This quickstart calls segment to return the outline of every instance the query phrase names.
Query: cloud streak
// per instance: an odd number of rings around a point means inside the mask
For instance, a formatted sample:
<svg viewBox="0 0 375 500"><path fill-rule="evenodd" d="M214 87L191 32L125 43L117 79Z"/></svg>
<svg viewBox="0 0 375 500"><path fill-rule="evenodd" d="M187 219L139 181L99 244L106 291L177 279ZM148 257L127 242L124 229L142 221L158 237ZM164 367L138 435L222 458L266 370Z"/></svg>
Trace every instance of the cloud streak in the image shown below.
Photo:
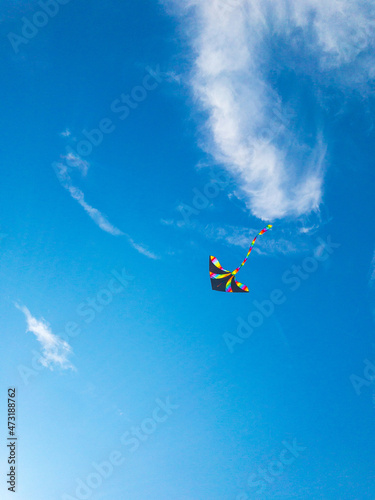
<svg viewBox="0 0 375 500"><path fill-rule="evenodd" d="M83 191L73 185L69 172L69 167L63 163L59 162L55 162L53 166L57 176L61 184L69 193L73 199L77 201L95 223L97 225L104 231L114 236L119 236L124 234L124 233L108 221L106 217L97 209L88 204L85 200ZM88 161L83 160L77 155L70 153L67 157L62 157L66 159L70 166L78 169L82 175L86 175L89 167Z"/></svg>
<svg viewBox="0 0 375 500"><path fill-rule="evenodd" d="M73 185L70 173L72 169L78 170L82 176L86 176L90 165L87 161L82 159L79 155L70 152L66 155L61 157L66 162L53 162L53 167L60 183L69 193L72 198L81 206L100 229L114 236L125 236L132 247L139 253L150 259L159 259L159 257L144 246L135 242L129 235L123 232L108 221L108 219L97 209L88 204L85 199L83 191Z"/></svg>
<svg viewBox="0 0 375 500"><path fill-rule="evenodd" d="M374 253L371 263L370 268L370 278L369 283L372 288L375 284L375 250Z"/></svg>
<svg viewBox="0 0 375 500"><path fill-rule="evenodd" d="M75 369L68 358L72 354L72 350L69 344L56 335L52 333L50 326L44 319L38 320L34 317L31 314L27 307L16 304L15 305L18 309L24 313L27 324L27 332L33 333L40 344L42 351L42 355L40 359L41 364L51 370L55 367L58 367L64 369Z"/></svg>
<svg viewBox="0 0 375 500"><path fill-rule="evenodd" d="M71 136L71 132L68 128L66 129L62 132L61 131L60 136L65 137L69 137Z"/></svg>
<svg viewBox="0 0 375 500"><path fill-rule="evenodd" d="M81 205L95 223L104 231L114 236L124 235L124 233L120 230L111 224L103 215L99 210L91 206L85 202L83 192L77 188L73 186L69 186L68 190L72 197L74 199Z"/></svg>
<svg viewBox="0 0 375 500"><path fill-rule="evenodd" d="M132 247L140 253L145 256L151 259L152 259L156 260L160 258L155 254L152 252L146 249L143 245L139 244L136 243L132 238L128 237L128 240Z"/></svg>
<svg viewBox="0 0 375 500"><path fill-rule="evenodd" d="M326 151L325 141L318 127L308 133L301 129L298 113L300 105L283 101L277 90L270 80L268 62L277 57L284 70L292 69L287 58L271 52L270 45L279 39L286 41L290 50L298 51L302 46L314 62L311 66L320 68L312 78L321 72L345 75L347 84L358 85L375 74L365 53L373 43L375 14L369 2L358 0L242 0L185 0L177 3L188 27L189 38L194 54L194 66L190 82L195 99L206 114L204 148L237 179L241 194L253 215L265 220L305 214L318 209L322 199ZM300 71L309 72L308 64L304 65Z"/></svg>

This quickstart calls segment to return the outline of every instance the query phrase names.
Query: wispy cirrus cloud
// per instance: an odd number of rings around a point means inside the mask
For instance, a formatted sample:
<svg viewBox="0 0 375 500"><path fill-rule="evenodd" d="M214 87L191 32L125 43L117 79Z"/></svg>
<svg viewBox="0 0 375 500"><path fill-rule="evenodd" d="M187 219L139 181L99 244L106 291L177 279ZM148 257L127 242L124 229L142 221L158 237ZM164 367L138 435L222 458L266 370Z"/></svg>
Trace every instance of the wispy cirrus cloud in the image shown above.
<svg viewBox="0 0 375 500"><path fill-rule="evenodd" d="M16 303L15 305L25 316L27 327L27 332L33 333L40 344L42 350L42 354L40 361L44 366L52 370L55 366L64 369L75 369L71 362L68 359L72 352L70 345L52 332L50 325L43 319L39 320L32 316L28 308Z"/></svg>
<svg viewBox="0 0 375 500"><path fill-rule="evenodd" d="M166 4L174 9L179 6L194 54L194 67L190 81L194 96L206 115L204 148L238 180L240 191L253 215L265 220L290 216L299 216L318 209L322 199L326 152L326 144L319 124L305 124L309 131L304 131L299 118L300 102L285 102L269 76L271 68L267 66L271 61L280 65L282 71L299 72L302 77L308 75L312 80L323 73L326 80L322 84L340 79L340 84L359 86L375 75L368 51L374 42L375 9L371 2L363 0L230 0L184 0L172 3L166 0ZM312 63L291 67L290 51L298 55L294 60L304 60L307 53ZM274 40L283 40L289 49L282 54Z"/></svg>
<svg viewBox="0 0 375 500"><path fill-rule="evenodd" d="M132 238L128 236L128 240L132 247L140 253L145 256L151 259L152 259L156 260L160 258L157 255L150 251L142 245L135 242Z"/></svg>
<svg viewBox="0 0 375 500"><path fill-rule="evenodd" d="M90 165L89 164L87 160L84 160L76 154L74 153L69 153L66 155L61 157L68 163L68 165L71 167L77 168L83 176L86 176ZM64 171L64 174L67 174L67 167Z"/></svg>
<svg viewBox="0 0 375 500"><path fill-rule="evenodd" d="M160 222L165 226L183 231L192 230L202 235L205 239L222 243L226 246L238 247L247 251L253 238L259 233L260 227L249 227L228 225L206 224L199 223L198 221L188 225L172 219L166 220L162 219ZM293 226L277 227L267 233L267 237L258 238L253 251L255 253L266 255L287 255L307 252L311 250L311 244L310 239L305 237L306 233L313 232L313 228L303 228L297 229ZM212 246L212 252L215 253Z"/></svg>
<svg viewBox="0 0 375 500"><path fill-rule="evenodd" d="M79 156L69 152L68 156L61 157L67 161L68 165L61 162L54 162L53 167L61 184L69 193L73 199L77 201L96 224L104 231L114 236L119 236L124 234L124 233L108 221L106 217L97 209L88 204L85 200L83 191L73 185L71 177L69 173L69 169L76 168L80 171L82 175L86 175L89 167L87 160L82 160Z"/></svg>
<svg viewBox="0 0 375 500"><path fill-rule="evenodd" d="M370 265L370 278L369 283L371 287L373 287L375 283L375 251Z"/></svg>
<svg viewBox="0 0 375 500"><path fill-rule="evenodd" d="M62 132L59 134L63 137L69 137L71 136L71 132L70 129L66 128L68 129L66 129Z"/></svg>
<svg viewBox="0 0 375 500"><path fill-rule="evenodd" d="M104 231L112 235L117 236L125 234L109 222L103 214L97 209L88 204L84 199L84 195L82 191L76 187L70 186L68 190L73 198L81 205L95 223Z"/></svg>
<svg viewBox="0 0 375 500"><path fill-rule="evenodd" d="M70 174L73 169L78 170L82 176L86 176L90 166L89 162L83 159L76 153L69 152L66 156L61 156L62 161L53 163L53 167L60 183L69 193L74 200L81 206L100 229L114 236L125 236L132 247L138 252L148 258L153 259L160 259L157 255L148 249L142 244L137 243L127 234L123 232L108 221L108 219L97 209L87 203L83 191L74 185Z"/></svg>
<svg viewBox="0 0 375 500"><path fill-rule="evenodd" d="M273 235L273 231L269 231L266 238L258 238L253 250L254 253L266 255L287 255L305 251L307 250L308 246L302 238L297 238L287 231L278 230L276 236ZM259 234L259 229L244 227L232 226L220 227L213 225L208 225L201 229L202 234L213 240L224 242L226 245L239 247L245 250L249 248L251 241L255 235Z"/></svg>

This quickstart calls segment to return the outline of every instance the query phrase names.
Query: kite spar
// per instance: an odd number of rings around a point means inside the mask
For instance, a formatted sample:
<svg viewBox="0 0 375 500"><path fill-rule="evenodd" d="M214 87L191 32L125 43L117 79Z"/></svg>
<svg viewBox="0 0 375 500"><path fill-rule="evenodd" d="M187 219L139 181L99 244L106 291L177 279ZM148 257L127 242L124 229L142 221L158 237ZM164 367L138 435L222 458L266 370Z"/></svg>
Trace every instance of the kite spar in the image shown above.
<svg viewBox="0 0 375 500"><path fill-rule="evenodd" d="M252 242L245 258L238 268L231 272L224 269L220 264L217 258L213 256L209 256L209 267L212 290L233 293L245 293L250 291L247 286L235 280L235 276L248 259L258 236L262 235L273 227L272 225L268 225L263 229L262 229Z"/></svg>

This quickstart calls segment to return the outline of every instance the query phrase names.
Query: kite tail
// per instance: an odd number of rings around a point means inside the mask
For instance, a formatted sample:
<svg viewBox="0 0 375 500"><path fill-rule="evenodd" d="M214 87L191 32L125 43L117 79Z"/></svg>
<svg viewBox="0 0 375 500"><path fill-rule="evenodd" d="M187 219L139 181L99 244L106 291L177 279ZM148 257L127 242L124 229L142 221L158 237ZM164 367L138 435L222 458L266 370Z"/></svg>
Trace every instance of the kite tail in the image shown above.
<svg viewBox="0 0 375 500"><path fill-rule="evenodd" d="M247 254L244 260L240 265L240 266L233 271L232 274L235 275L241 268L246 262L249 257L254 245L256 240L258 236L262 235L266 232L272 228L272 225L268 225L263 229L258 233L258 234L253 240L251 244Z"/></svg>

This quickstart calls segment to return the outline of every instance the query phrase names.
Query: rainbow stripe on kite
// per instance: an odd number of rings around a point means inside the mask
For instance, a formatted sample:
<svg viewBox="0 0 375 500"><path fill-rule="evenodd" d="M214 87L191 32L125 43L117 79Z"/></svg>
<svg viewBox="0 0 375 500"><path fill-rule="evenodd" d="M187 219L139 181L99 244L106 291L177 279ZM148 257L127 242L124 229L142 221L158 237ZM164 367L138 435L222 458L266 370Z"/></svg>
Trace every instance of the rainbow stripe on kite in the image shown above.
<svg viewBox="0 0 375 500"><path fill-rule="evenodd" d="M235 276L248 259L254 246L257 237L263 234L272 228L272 225L268 225L263 229L261 230L251 243L250 247L244 260L235 270L231 272L224 269L216 257L210 255L209 262L209 269L212 289L216 291L221 291L229 293L245 293L250 291L247 286L235 280Z"/></svg>

